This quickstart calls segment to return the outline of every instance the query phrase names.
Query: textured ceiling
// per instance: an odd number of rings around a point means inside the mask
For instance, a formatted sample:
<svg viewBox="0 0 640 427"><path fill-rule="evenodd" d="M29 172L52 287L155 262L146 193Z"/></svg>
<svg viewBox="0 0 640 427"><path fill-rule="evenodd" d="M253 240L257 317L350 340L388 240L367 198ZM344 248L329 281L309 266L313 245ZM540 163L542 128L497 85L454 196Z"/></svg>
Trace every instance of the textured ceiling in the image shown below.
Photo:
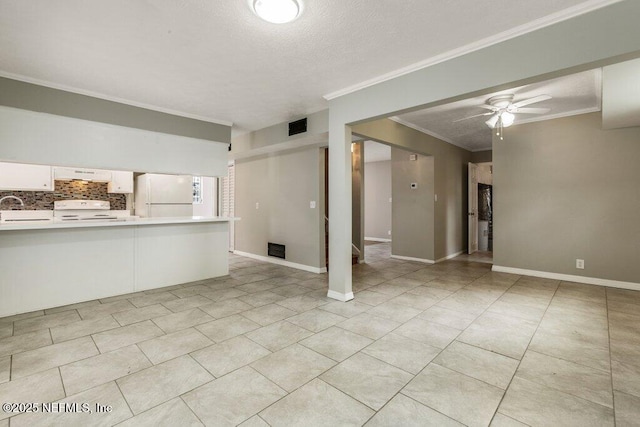
<svg viewBox="0 0 640 427"><path fill-rule="evenodd" d="M462 147L475 151L491 149L492 141L492 131L484 123L490 116L478 117L455 122L460 119L489 111L478 106L493 96L503 94L514 94L514 102L545 94L554 98L526 106L528 107L550 108L549 112L541 115L527 114L516 114L514 125L534 121L545 120L568 115L596 111L601 108L601 68L589 71L502 91L401 115L393 119Z"/></svg>
<svg viewBox="0 0 640 427"><path fill-rule="evenodd" d="M0 5L0 75L107 98L219 122L233 122L239 129L253 130L326 108L323 96L411 65L491 38L495 39L524 30L534 21L559 14L565 17L580 12L579 7L607 4L614 0L449 0L378 0L306 0L304 14L291 24L278 26L261 21L253 14L245 0L1 0Z"/></svg>

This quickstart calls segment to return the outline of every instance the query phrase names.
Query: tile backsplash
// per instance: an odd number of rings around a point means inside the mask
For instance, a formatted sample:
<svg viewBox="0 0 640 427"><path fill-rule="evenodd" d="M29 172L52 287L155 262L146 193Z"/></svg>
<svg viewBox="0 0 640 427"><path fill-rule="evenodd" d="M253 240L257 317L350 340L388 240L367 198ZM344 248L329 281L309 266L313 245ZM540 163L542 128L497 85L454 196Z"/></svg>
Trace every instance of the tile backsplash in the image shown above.
<svg viewBox="0 0 640 427"><path fill-rule="evenodd" d="M50 192L38 191L0 191L0 198L8 195L12 195L18 197L24 201L25 205L24 210L52 210L54 206L54 201L67 200L98 200L109 201L111 210L126 210L126 196L123 194L116 194L108 193L108 184L99 182L69 181L55 181L55 191ZM5 200L0 207L1 210L22 209L17 201L13 200Z"/></svg>

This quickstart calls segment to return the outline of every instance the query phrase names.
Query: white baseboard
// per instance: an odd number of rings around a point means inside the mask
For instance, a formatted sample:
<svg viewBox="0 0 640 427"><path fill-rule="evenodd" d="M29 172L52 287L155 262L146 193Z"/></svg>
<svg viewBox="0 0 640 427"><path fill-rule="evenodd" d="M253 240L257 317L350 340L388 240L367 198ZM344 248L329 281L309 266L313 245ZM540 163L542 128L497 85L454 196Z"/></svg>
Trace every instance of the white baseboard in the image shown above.
<svg viewBox="0 0 640 427"><path fill-rule="evenodd" d="M233 252L234 254L246 257L275 264L293 268L313 273L319 274L326 273L327 271L326 267L319 268L305 265L284 260L277 258L270 257L253 254L235 250Z"/></svg>
<svg viewBox="0 0 640 427"><path fill-rule="evenodd" d="M544 278L573 282L610 287L633 290L640 290L640 283L618 281L598 278L564 274L516 268L493 265L492 271L500 272Z"/></svg>
<svg viewBox="0 0 640 427"><path fill-rule="evenodd" d="M401 256L391 254L391 258L396 259L410 261L421 262L427 264L434 264L436 263L432 260L418 258Z"/></svg>
<svg viewBox="0 0 640 427"><path fill-rule="evenodd" d="M346 302L351 300L354 299L354 295L352 291L346 294L343 294L335 291L329 290L326 297L330 298L335 299L339 301Z"/></svg>
<svg viewBox="0 0 640 427"><path fill-rule="evenodd" d="M445 257L439 259L435 261L436 263L451 259L456 257L464 253L465 251L463 250L449 255Z"/></svg>
<svg viewBox="0 0 640 427"><path fill-rule="evenodd" d="M365 237L364 240L366 241L383 242L390 242L393 240L384 238L369 237Z"/></svg>

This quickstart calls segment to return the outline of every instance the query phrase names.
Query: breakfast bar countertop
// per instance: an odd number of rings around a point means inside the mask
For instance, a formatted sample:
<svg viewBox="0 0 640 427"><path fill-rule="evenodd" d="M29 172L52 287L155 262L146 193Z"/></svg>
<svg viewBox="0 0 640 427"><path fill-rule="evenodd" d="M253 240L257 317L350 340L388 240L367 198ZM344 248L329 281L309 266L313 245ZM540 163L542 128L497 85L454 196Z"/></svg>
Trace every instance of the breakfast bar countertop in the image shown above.
<svg viewBox="0 0 640 427"><path fill-rule="evenodd" d="M238 220L241 218L195 216L185 217L153 217L143 218L131 216L127 216L109 220L73 221L58 221L54 219L42 221L32 221L6 222L0 223L0 231L33 230L59 229L74 228L103 227L140 226L151 225L179 224L194 223L225 222Z"/></svg>

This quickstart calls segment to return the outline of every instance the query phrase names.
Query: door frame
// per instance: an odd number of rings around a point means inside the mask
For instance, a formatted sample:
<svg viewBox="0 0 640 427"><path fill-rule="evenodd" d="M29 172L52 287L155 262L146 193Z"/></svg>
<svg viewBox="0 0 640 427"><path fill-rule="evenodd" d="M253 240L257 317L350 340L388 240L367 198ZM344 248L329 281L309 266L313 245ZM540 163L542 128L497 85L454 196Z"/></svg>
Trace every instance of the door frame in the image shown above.
<svg viewBox="0 0 640 427"><path fill-rule="evenodd" d="M477 173L478 165L470 162L468 164L468 255L478 251L478 178Z"/></svg>

